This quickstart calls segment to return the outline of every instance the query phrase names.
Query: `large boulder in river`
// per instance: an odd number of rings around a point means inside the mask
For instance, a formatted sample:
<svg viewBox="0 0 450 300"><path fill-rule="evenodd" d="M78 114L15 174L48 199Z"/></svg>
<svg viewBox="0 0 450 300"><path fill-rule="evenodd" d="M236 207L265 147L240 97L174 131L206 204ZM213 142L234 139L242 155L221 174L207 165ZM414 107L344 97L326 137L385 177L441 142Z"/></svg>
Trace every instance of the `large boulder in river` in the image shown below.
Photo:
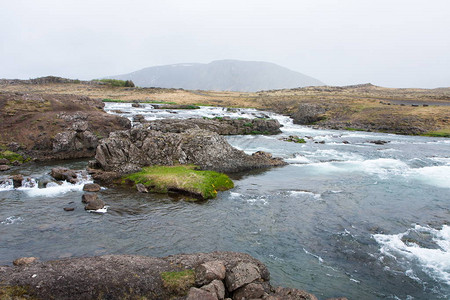
<svg viewBox="0 0 450 300"><path fill-rule="evenodd" d="M204 130L192 129L182 133L165 133L158 131L136 128L130 130L114 132L97 147L96 156L96 165L106 171L113 171L123 174L135 172L144 166L157 165L194 164L205 170L212 170L226 173L244 171L259 168L284 165L286 164L283 160L259 153L258 155L248 155L242 151L232 147L223 137L216 133Z"/></svg>
<svg viewBox="0 0 450 300"><path fill-rule="evenodd" d="M202 129L215 132L221 135L234 135L257 134L261 134L272 135L281 133L280 129L281 125L278 120L272 119L253 119L241 118L237 119L225 118L217 118L213 119L203 118L194 118L190 119L165 119L146 122L145 128L165 132L181 133L191 129Z"/></svg>
<svg viewBox="0 0 450 300"><path fill-rule="evenodd" d="M131 124L128 119L115 115L107 114L103 109L104 105L102 101L82 96L52 94L12 93L0 92L0 139L0 144L8 145L9 150L40 160L65 159L88 157L93 157L99 140L108 136L110 132L117 130L131 129Z"/></svg>

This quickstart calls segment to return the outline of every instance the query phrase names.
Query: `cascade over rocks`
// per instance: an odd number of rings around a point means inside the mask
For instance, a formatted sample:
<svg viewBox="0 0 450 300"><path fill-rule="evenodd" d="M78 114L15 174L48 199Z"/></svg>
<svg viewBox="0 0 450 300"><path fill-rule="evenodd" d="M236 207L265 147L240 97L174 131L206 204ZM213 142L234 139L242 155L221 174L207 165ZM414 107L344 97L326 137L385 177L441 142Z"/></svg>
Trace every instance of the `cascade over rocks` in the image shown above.
<svg viewBox="0 0 450 300"><path fill-rule="evenodd" d="M28 264L16 266L0 266L0 293L20 287L23 299L154 299L230 299L269 299L318 300L315 296L304 291L290 288L275 288L270 285L269 273L265 265L247 254L232 252L213 252L176 255L160 258L131 255L107 255L96 257L75 258L40 262L33 258L32 264ZM163 274L170 274L174 275L195 269L208 262L212 265L223 265L227 274L232 271L235 275L239 269L240 276L233 279L232 286L238 286L233 282L239 282L240 288L235 291L225 287L222 280L216 279L206 284L196 284L192 281L186 285L186 281L177 282L177 278L170 282L170 287L166 284ZM240 272L251 265L252 273Z"/></svg>
<svg viewBox="0 0 450 300"><path fill-rule="evenodd" d="M119 131L111 133L109 138L103 140L97 149L95 158L97 162L90 164L107 171L111 171L123 174L135 172L144 166L157 165L194 164L205 170L212 170L226 173L237 172L260 168L285 165L284 161L278 158L273 158L268 154L261 151L254 155L247 155L243 151L233 148L223 137L216 133L198 129L190 129L182 133L165 133L158 131L139 128L134 128L126 131Z"/></svg>
<svg viewBox="0 0 450 300"><path fill-rule="evenodd" d="M270 119L246 119L242 118L238 119L233 119L224 117L226 118L209 119L205 118L179 119L164 119L145 122L144 128L165 132L179 133L184 132L190 129L202 129L215 132L221 135L234 135L257 134L262 134L273 135L281 133L280 129L281 125L278 120ZM142 118L135 118L138 120L144 123Z"/></svg>

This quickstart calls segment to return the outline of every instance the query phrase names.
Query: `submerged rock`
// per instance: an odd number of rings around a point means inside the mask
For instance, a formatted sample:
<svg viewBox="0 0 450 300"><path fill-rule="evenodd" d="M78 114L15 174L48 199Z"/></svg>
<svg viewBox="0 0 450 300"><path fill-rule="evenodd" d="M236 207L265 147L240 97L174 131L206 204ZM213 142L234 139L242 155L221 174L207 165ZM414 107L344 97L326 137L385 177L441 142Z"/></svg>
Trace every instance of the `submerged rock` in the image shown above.
<svg viewBox="0 0 450 300"><path fill-rule="evenodd" d="M221 136L216 133L204 130L198 130L190 129L183 133L165 133L153 130L134 128L130 130L114 132L97 147L95 164L105 171L112 171L123 174L135 172L144 166L158 165L193 164L198 166L202 169L228 173L267 167L286 165L284 161L278 158L273 158L266 155L247 155L242 151L234 148Z"/></svg>

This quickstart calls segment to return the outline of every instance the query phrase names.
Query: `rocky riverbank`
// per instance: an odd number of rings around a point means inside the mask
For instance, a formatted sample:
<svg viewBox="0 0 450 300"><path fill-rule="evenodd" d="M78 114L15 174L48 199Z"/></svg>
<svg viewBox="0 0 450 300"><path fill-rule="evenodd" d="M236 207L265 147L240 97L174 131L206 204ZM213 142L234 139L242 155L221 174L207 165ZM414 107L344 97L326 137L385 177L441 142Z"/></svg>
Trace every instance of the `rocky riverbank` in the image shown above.
<svg viewBox="0 0 450 300"><path fill-rule="evenodd" d="M70 95L37 94L19 93L8 93L0 92L0 145L4 150L11 151L31 159L46 160L93 157L97 146L102 138L107 137L111 131L127 129L131 127L130 121L125 118L108 114L103 111L104 104L99 100L95 100L87 97Z"/></svg>
<svg viewBox="0 0 450 300"><path fill-rule="evenodd" d="M165 132L179 133L187 131L189 129L202 129L217 133L221 135L241 135L254 134L275 135L281 133L280 129L281 125L278 120L270 119L252 119L242 118L236 119L216 117L212 119L204 118L203 119L197 118L181 120L182 119L166 119L150 121L143 121L144 128ZM144 119L137 116L138 121Z"/></svg>
<svg viewBox="0 0 450 300"><path fill-rule="evenodd" d="M244 253L228 252L214 252L210 253L181 254L161 258L129 255L108 255L96 257L76 258L44 262L38 262L35 258L20 259L15 261L15 266L0 266L0 299L165 299L214 300L231 299L235 300L254 299L281 300L315 300L317 297L305 291L290 288L274 287L270 284L270 273L266 266L258 260ZM347 298L334 298L343 300Z"/></svg>

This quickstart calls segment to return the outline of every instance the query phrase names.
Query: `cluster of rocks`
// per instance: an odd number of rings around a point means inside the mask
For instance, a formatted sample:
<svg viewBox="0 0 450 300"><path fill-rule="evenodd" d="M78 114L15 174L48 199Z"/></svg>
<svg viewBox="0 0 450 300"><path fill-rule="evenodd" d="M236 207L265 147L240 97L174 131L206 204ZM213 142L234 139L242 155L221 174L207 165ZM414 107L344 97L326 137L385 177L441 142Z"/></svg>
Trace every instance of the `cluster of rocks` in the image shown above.
<svg viewBox="0 0 450 300"><path fill-rule="evenodd" d="M85 205L85 210L97 210L101 209L105 207L105 205L104 201L99 198L97 193L96 192L100 191L101 187L97 184L94 183L90 184L84 184L83 191L87 192L82 195L82 201Z"/></svg>
<svg viewBox="0 0 450 300"><path fill-rule="evenodd" d="M0 159L0 172L2 171L6 171L10 169L11 167L9 166L10 162L8 159Z"/></svg>
<svg viewBox="0 0 450 300"><path fill-rule="evenodd" d="M317 297L305 291L291 288L273 287L270 283L270 275L266 266L254 258L244 253L228 252L213 252L175 255L162 258L127 255L108 255L97 257L77 258L40 262L35 258L22 258L13 266L0 266L0 292L2 287L7 287L11 289L18 286L23 287L21 296L25 298L42 299L159 299L219 300L230 299L236 300L253 299L280 300L316 300ZM343 300L347 298L334 298ZM166 275L172 279L168 280Z"/></svg>
<svg viewBox="0 0 450 300"><path fill-rule="evenodd" d="M214 132L198 129L190 129L182 133L171 133L139 128L134 128L126 131L117 131L110 134L109 138L103 140L97 148L94 162L90 163L90 167L121 174L136 172L143 166L158 165L193 164L205 170L212 170L225 173L230 173L251 170L251 169L285 165L284 161L278 158L273 158L270 153L260 152L249 155L231 146L224 137Z"/></svg>
<svg viewBox="0 0 450 300"><path fill-rule="evenodd" d="M301 138L295 135L291 135L287 137L284 137L280 138L280 140L288 142L299 143L306 143L306 142L304 138Z"/></svg>
<svg viewBox="0 0 450 300"><path fill-rule="evenodd" d="M251 119L245 118L233 119L228 117L211 119L205 118L177 119L166 119L150 121L145 122L139 115L134 119L145 123L145 128L158 131L164 132L179 133L184 132L190 129L202 129L215 132L221 135L235 135L258 134L275 135L281 133L280 129L281 125L278 120L270 119Z"/></svg>

